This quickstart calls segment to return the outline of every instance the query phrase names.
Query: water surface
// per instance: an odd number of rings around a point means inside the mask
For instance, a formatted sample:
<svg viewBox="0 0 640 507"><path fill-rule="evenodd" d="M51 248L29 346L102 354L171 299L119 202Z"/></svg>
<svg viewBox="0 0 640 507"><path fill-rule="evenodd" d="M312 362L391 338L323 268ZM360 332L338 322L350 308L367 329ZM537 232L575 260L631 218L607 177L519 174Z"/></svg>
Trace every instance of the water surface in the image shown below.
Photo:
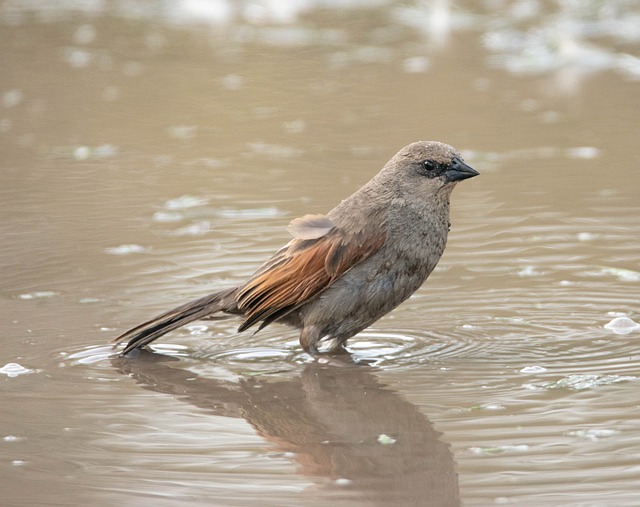
<svg viewBox="0 0 640 507"><path fill-rule="evenodd" d="M640 470L640 325L640 130L640 10L631 2L564 4L537 2L377 2L367 9L360 3L291 2L279 10L259 2L196 8L193 2L106 5L67 2L60 8L4 1L0 6L0 115L1 311L4 337L1 354L0 489L6 505L141 505L175 506L314 505L616 506L636 504ZM296 215L325 212L369 179L402 146L418 139L442 140L459 148L482 175L459 186L453 194L450 241L442 261L422 289L398 309L350 341L353 365L338 360L315 362L299 350L296 332L274 325L256 334L235 334L237 321L198 322L161 339L152 351L124 360L115 357L108 341L132 325L176 304L240 282L288 238L285 225Z"/></svg>

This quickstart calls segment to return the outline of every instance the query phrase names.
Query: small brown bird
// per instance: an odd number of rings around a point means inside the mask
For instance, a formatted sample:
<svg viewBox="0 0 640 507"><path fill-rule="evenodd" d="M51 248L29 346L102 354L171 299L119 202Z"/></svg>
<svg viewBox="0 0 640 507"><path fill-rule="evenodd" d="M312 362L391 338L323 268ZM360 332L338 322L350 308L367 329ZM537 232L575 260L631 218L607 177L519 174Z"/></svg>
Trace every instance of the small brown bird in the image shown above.
<svg viewBox="0 0 640 507"><path fill-rule="evenodd" d="M307 353L317 355L320 340L332 340L329 351L342 350L347 340L399 305L420 287L435 267L445 248L449 227L449 197L457 182L480 174L464 162L456 149L444 143L419 141L400 150L373 179L325 215L307 215L293 220L288 228L294 239L274 254L243 285L226 289L185 304L151 319L118 336L114 341L128 340L122 355L148 344L163 335L190 322L220 313L243 316L239 332L259 323L258 330L275 321L300 329L300 344Z"/></svg>

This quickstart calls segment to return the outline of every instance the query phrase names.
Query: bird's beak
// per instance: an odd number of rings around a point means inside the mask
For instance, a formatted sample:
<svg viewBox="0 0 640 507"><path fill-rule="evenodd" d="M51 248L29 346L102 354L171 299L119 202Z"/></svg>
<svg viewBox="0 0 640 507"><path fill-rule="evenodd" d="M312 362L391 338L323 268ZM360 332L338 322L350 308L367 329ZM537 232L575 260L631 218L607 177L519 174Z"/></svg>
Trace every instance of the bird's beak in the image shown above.
<svg viewBox="0 0 640 507"><path fill-rule="evenodd" d="M459 157L454 157L452 161L451 167L444 173L447 180L451 182L458 181L473 177L479 175L479 173L460 159Z"/></svg>

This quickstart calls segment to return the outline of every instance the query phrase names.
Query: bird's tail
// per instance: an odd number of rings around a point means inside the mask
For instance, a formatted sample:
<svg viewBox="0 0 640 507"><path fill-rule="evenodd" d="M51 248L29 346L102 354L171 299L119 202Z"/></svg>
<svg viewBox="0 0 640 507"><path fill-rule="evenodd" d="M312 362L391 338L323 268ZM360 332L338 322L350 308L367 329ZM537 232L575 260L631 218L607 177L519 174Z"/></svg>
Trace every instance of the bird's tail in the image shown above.
<svg viewBox="0 0 640 507"><path fill-rule="evenodd" d="M135 349L141 348L167 333L189 323L219 312L237 313L238 311L235 299L237 288L233 287L187 303L157 316L129 330L117 337L112 341L128 341L120 355L124 355Z"/></svg>

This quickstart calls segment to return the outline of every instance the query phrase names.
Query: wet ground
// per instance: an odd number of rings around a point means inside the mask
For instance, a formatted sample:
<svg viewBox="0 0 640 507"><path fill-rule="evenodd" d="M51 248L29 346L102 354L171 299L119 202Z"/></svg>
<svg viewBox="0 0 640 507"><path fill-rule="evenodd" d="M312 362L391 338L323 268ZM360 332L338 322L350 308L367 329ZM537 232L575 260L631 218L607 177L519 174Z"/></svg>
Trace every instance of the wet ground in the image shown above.
<svg viewBox="0 0 640 507"><path fill-rule="evenodd" d="M3 339L0 354L0 488L3 504L15 506L66 505L246 506L397 505L631 506L640 504L640 134L640 10L635 2L390 2L218 2L60 2L16 2L0 1L0 232L0 309ZM108 342L118 333L160 311L242 280L289 237L285 225L296 215L325 212L369 179L401 146L420 139L442 140L459 148L481 175L458 186L452 198L452 228L446 254L423 288L398 309L349 342L354 364L314 361L299 350L296 332L274 325L256 334L236 334L234 320L199 322L164 337L150 352L124 360L115 358Z"/></svg>

